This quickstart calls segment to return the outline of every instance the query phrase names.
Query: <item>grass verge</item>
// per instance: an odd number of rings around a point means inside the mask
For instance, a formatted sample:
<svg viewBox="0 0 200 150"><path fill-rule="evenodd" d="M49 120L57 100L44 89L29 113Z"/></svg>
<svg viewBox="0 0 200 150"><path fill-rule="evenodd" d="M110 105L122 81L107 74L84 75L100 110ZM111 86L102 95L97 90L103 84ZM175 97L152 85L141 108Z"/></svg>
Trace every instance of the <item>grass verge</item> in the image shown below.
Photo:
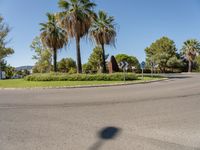
<svg viewBox="0 0 200 150"><path fill-rule="evenodd" d="M139 77L138 76L138 80L130 81L125 81L127 82L121 81L48 81L50 82L42 81L27 81L23 79L5 80L0 80L0 88L42 88L53 87L51 88L58 87L64 87L81 86L87 86L106 85L113 84L134 83L141 83L146 82L159 80L165 78L157 77L153 78L149 77L143 77L145 78Z"/></svg>

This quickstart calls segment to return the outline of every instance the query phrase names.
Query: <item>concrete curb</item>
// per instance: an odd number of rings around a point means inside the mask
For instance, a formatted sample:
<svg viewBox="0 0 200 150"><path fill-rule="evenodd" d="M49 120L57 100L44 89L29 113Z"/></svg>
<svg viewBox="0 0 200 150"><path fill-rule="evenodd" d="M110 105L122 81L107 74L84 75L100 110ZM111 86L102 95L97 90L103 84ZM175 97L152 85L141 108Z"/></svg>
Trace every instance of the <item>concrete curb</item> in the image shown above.
<svg viewBox="0 0 200 150"><path fill-rule="evenodd" d="M26 88L0 88L0 90L32 90L39 89L43 90L48 89L74 89L81 88L79 89L84 88L95 88L110 87L124 86L135 85L142 84L146 84L158 82L169 80L169 78L165 78L163 79L148 81L137 82L133 83L129 82L122 83L110 84L94 85L87 85L73 86L69 86L53 87L42 87Z"/></svg>

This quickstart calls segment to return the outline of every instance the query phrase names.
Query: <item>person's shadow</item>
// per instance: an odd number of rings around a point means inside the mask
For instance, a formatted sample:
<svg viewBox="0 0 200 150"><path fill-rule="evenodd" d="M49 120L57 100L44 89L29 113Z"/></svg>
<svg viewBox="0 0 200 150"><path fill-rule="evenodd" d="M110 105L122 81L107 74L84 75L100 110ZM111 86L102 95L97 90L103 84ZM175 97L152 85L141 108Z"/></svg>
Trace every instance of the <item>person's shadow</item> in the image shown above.
<svg viewBox="0 0 200 150"><path fill-rule="evenodd" d="M107 128L103 128L99 133L98 131L98 136L99 140L88 150L100 150L101 147L106 141L115 139L118 135L121 130L120 128L112 127L105 127Z"/></svg>

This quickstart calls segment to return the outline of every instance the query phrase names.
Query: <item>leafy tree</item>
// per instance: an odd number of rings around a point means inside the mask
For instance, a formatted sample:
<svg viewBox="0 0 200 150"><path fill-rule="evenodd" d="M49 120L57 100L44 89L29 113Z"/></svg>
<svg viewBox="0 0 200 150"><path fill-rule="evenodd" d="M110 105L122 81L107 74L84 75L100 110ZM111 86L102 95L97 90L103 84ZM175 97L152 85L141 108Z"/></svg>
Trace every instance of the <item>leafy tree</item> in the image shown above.
<svg viewBox="0 0 200 150"><path fill-rule="evenodd" d="M46 73L51 71L52 55L49 49L43 45L39 37L35 37L30 47L31 47L31 49L35 51L35 53L37 54L33 55L33 59L37 61L33 69L33 72L36 73Z"/></svg>
<svg viewBox="0 0 200 150"><path fill-rule="evenodd" d="M91 64L87 63L85 64L84 64L82 68L83 68L83 73L87 73L85 74L89 73L92 73L92 68Z"/></svg>
<svg viewBox="0 0 200 150"><path fill-rule="evenodd" d="M23 77L23 71L22 70L18 70L18 72L17 70L15 74L19 76Z"/></svg>
<svg viewBox="0 0 200 150"><path fill-rule="evenodd" d="M99 11L98 15L94 20L90 29L90 36L93 38L97 45L100 45L102 48L103 67L103 71L101 72L105 73L107 72L106 70L106 66L105 49L105 45L114 45L115 43L116 31L114 21L114 17L110 16L109 16L103 11Z"/></svg>
<svg viewBox="0 0 200 150"><path fill-rule="evenodd" d="M7 64L8 63L4 60L3 62L2 60L1 66L2 70L6 71L5 72L5 76L7 80L8 79L12 78L15 72L15 68Z"/></svg>
<svg viewBox="0 0 200 150"><path fill-rule="evenodd" d="M191 72L192 70L192 65L196 57L197 53L200 53L200 42L198 40L194 39L190 39L186 41L185 41L181 50L181 53L185 55L187 60L188 60L189 63L188 68L188 72Z"/></svg>
<svg viewBox="0 0 200 150"><path fill-rule="evenodd" d="M102 72L103 64L103 52L101 47L95 47L93 50L93 51L89 58L88 62L90 65L92 70L97 72L98 71ZM109 55L107 55L109 54L105 55L105 60L107 59Z"/></svg>
<svg viewBox="0 0 200 150"><path fill-rule="evenodd" d="M92 19L94 16L93 8L97 5L89 0L60 0L58 4L59 4L59 7L64 11L60 13L59 14L60 22L63 28L64 28L68 31L68 35L71 37L76 39L76 43L77 63L77 71L78 73L82 73L81 53L80 50L80 39L86 35L87 34L92 22Z"/></svg>
<svg viewBox="0 0 200 150"><path fill-rule="evenodd" d="M183 62L175 56L173 57L172 57L168 60L167 65L170 69L171 67L172 73L174 69L179 69L183 67Z"/></svg>
<svg viewBox="0 0 200 150"><path fill-rule="evenodd" d="M57 19L56 21L56 16L53 14L47 13L48 21L47 23L41 23L40 25L42 26L41 30L42 32L40 38L41 36L42 43L53 51L54 70L54 72L57 72L57 51L62 48L67 44L68 40L67 35L66 37L67 32L58 26Z"/></svg>
<svg viewBox="0 0 200 150"><path fill-rule="evenodd" d="M8 25L4 23L4 21L3 17L0 16L0 80L2 77L2 65L3 65L5 60L4 59L8 56L14 53L14 50L13 49L6 46L6 45L8 42L6 41L6 37L7 37L9 32L10 32L9 26Z"/></svg>
<svg viewBox="0 0 200 150"><path fill-rule="evenodd" d="M165 72L167 67L167 64L170 58L174 57L176 54L176 47L174 41L173 41L167 37L163 37L159 39L158 40L151 44L151 46L146 48L145 50L147 58L147 62L150 64L152 62L159 65L159 69L163 72Z"/></svg>
<svg viewBox="0 0 200 150"><path fill-rule="evenodd" d="M15 72L15 68L9 65L7 66L6 66L5 70L7 80L8 79L10 79L14 76Z"/></svg>
<svg viewBox="0 0 200 150"><path fill-rule="evenodd" d="M133 56L131 56L124 54L119 54L115 56L117 63L119 63L123 61L125 61L130 65L128 66L133 66L137 68L138 70L140 68L140 64L137 58Z"/></svg>
<svg viewBox="0 0 200 150"><path fill-rule="evenodd" d="M0 66L1 64L1 69L4 70L6 70L7 65L8 65L6 60L4 60L6 59L2 60Z"/></svg>
<svg viewBox="0 0 200 150"><path fill-rule="evenodd" d="M70 68L69 72L67 73L72 74L76 74L77 73L77 69L75 68Z"/></svg>
<svg viewBox="0 0 200 150"><path fill-rule="evenodd" d="M29 71L26 69L22 71L22 76L24 77L30 75L30 71Z"/></svg>
<svg viewBox="0 0 200 150"><path fill-rule="evenodd" d="M73 70L76 68L76 62L71 58L66 58L62 59L59 63L58 61L58 69L61 73L62 72L68 73L69 71L74 72Z"/></svg>
<svg viewBox="0 0 200 150"><path fill-rule="evenodd" d="M197 66L196 70L197 68L197 71L200 71L200 56L197 56L195 60Z"/></svg>

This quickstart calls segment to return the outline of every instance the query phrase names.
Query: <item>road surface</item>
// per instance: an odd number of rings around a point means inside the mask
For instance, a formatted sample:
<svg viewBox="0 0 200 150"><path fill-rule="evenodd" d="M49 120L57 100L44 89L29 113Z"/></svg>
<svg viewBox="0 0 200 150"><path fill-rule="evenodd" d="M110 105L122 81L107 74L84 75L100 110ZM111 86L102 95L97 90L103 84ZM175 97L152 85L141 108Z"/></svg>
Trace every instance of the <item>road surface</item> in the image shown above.
<svg viewBox="0 0 200 150"><path fill-rule="evenodd" d="M43 90L39 89L29 90L0 90L0 150L200 150L200 74L188 74L184 75L177 75L169 80L155 83L114 87L75 89L47 89Z"/></svg>

